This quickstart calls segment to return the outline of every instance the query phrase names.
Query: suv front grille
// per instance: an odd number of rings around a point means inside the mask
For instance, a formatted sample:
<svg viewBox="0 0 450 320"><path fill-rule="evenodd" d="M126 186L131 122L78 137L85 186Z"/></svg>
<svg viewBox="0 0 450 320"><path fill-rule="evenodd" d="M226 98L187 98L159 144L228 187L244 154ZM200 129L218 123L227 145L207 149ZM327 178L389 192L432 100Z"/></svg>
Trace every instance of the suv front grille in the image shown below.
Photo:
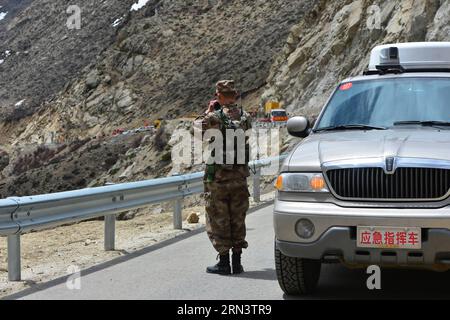
<svg viewBox="0 0 450 320"><path fill-rule="evenodd" d="M340 169L330 170L326 172L331 188L340 198L356 199L417 200L438 200L443 198L450 190L450 170L446 169L428 168L398 168L394 174L386 174L382 168L350 168L346 169Z"/></svg>

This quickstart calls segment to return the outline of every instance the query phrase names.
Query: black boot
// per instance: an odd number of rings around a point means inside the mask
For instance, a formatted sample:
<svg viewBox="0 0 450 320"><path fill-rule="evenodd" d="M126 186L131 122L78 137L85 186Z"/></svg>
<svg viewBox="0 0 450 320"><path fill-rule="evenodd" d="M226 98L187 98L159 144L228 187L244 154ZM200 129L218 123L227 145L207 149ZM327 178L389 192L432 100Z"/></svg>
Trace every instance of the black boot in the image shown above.
<svg viewBox="0 0 450 320"><path fill-rule="evenodd" d="M231 273L230 260L229 253L225 254L227 255L219 255L219 263L214 266L208 267L207 268L207 273L217 274L222 275L230 275Z"/></svg>
<svg viewBox="0 0 450 320"><path fill-rule="evenodd" d="M233 274L240 274L244 272L243 266L241 264L241 257L242 251L233 251L232 258L232 268Z"/></svg>

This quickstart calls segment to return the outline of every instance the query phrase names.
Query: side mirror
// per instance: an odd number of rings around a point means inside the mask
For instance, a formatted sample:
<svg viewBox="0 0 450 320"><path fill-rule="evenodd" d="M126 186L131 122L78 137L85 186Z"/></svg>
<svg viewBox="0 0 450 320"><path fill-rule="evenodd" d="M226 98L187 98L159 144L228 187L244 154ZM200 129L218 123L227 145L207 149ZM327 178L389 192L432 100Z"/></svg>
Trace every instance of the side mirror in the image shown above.
<svg viewBox="0 0 450 320"><path fill-rule="evenodd" d="M293 137L306 138L310 133L310 125L309 120L305 117L294 117L290 119L289 119L287 123L287 129L290 135L295 136Z"/></svg>

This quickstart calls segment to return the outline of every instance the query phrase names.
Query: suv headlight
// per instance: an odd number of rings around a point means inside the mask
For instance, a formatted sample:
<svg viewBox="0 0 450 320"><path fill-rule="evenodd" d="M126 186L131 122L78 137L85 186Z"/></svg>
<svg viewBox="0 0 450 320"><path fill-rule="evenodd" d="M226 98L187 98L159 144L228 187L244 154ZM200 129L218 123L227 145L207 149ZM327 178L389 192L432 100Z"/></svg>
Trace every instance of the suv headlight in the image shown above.
<svg viewBox="0 0 450 320"><path fill-rule="evenodd" d="M322 173L284 173L279 176L275 184L275 188L280 191L287 192L329 192L324 177Z"/></svg>

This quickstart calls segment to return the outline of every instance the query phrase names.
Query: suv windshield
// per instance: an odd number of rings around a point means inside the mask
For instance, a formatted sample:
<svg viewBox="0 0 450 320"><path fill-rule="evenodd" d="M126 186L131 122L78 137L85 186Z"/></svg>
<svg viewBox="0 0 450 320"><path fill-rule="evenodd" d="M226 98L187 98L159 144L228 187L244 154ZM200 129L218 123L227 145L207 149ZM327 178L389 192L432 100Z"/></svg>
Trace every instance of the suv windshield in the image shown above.
<svg viewBox="0 0 450 320"><path fill-rule="evenodd" d="M387 128L407 122L411 124L419 124L423 122L450 122L450 78L428 78L401 78L354 82L341 85L331 99L315 129L318 130L335 127L356 126L367 126Z"/></svg>

